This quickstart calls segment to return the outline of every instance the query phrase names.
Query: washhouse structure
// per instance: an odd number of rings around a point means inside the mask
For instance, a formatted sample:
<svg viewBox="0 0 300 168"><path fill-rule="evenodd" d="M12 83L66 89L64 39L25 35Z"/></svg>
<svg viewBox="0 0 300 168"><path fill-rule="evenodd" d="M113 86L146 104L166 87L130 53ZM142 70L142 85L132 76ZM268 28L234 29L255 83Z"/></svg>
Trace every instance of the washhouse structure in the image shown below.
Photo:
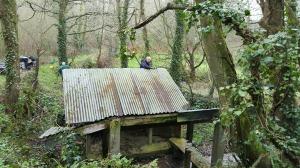
<svg viewBox="0 0 300 168"><path fill-rule="evenodd" d="M118 153L131 156L163 152L167 152L174 147L184 153L188 150L188 142L192 142L193 132L193 124L201 122L211 122L218 113L218 109L209 109L189 110L189 104L178 87L172 79L167 70L161 68L150 70L135 68L114 68L110 69L67 69L63 71L64 109L65 107L65 121L69 128L74 129L87 138L85 144L86 148L85 152L88 158L103 157ZM188 163L192 162L196 165L200 162L196 151L190 150L187 156ZM54 129L49 132L45 132L44 137L59 131ZM186 126L185 129L186 134L183 135L182 126Z"/></svg>

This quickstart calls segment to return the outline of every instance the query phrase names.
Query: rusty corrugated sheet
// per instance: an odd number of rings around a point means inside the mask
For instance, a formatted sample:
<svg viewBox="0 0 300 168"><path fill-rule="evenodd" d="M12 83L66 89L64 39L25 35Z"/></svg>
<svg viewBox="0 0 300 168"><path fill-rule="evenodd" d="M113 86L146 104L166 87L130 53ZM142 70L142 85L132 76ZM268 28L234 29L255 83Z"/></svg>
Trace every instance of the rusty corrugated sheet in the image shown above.
<svg viewBox="0 0 300 168"><path fill-rule="evenodd" d="M40 139L44 138L60 133L66 131L74 129L71 127L52 127L46 131L40 136L39 137Z"/></svg>
<svg viewBox="0 0 300 168"><path fill-rule="evenodd" d="M188 103L166 69L144 70L146 69L113 68L115 69L67 69L63 71L64 81L63 80L64 92L64 98L66 122L69 124L93 122L116 116L143 115L151 114L170 113L186 109L188 107Z"/></svg>

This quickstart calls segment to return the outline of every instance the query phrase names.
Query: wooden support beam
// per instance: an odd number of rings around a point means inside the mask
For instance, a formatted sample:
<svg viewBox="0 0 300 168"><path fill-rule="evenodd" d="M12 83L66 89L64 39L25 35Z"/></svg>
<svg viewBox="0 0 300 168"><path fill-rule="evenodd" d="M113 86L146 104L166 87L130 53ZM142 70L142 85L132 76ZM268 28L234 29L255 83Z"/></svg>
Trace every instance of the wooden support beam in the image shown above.
<svg viewBox="0 0 300 168"><path fill-rule="evenodd" d="M170 123L176 123L177 119L177 114L175 113L171 114L167 114L153 115L142 116L130 117L126 117L121 119L121 125L123 126L127 126L144 125L153 124Z"/></svg>
<svg viewBox="0 0 300 168"><path fill-rule="evenodd" d="M224 136L224 131L220 122L217 122L214 129L213 142L212 152L211 163L211 167L215 167L219 162L222 163L224 154L225 143Z"/></svg>
<svg viewBox="0 0 300 168"><path fill-rule="evenodd" d="M78 128L77 127L75 131L82 135L85 135L93 133L104 130L107 128L107 125L105 121L101 121L93 124L86 125Z"/></svg>
<svg viewBox="0 0 300 168"><path fill-rule="evenodd" d="M120 134L121 128L120 119L112 119L109 124L108 143L108 151L109 155L113 154L117 154L120 153Z"/></svg>
<svg viewBox="0 0 300 168"><path fill-rule="evenodd" d="M211 122L216 115L217 117L219 109L201 109L199 110L191 110L178 112L176 113L168 114L148 115L144 116L126 117L122 117L120 120L120 125L123 126L149 125L152 124L165 124L163 123L172 124L179 124L177 125L185 124L191 122L195 123L202 122ZM85 135L100 131L107 129L109 124L105 121L101 121L99 122L83 126L75 129L76 131L82 135Z"/></svg>
<svg viewBox="0 0 300 168"><path fill-rule="evenodd" d="M219 109L215 108L213 109L207 109L191 110L178 112L177 121L178 123L195 122L193 123L206 122L210 122L218 115L219 111Z"/></svg>
<svg viewBox="0 0 300 168"><path fill-rule="evenodd" d="M191 160L194 166L198 167L199 168L209 168L210 166L210 164L208 162L195 147L191 146L189 146L187 150L189 150L191 153ZM172 146L180 150L181 152L185 153L186 148L187 144L187 143L186 139L180 138L170 138L170 142Z"/></svg>

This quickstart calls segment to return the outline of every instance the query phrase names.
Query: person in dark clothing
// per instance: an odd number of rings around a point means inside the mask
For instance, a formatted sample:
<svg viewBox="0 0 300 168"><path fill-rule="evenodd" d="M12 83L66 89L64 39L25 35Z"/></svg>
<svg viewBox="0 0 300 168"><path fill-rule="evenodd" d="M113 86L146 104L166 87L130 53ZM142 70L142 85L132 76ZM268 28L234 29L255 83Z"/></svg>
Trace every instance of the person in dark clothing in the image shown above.
<svg viewBox="0 0 300 168"><path fill-rule="evenodd" d="M64 69L68 69L71 67L64 62L62 62L61 66L60 66L58 71L59 75L61 75L63 78L62 74Z"/></svg>
<svg viewBox="0 0 300 168"><path fill-rule="evenodd" d="M152 62L151 57L147 56L149 57L147 57L141 61L140 68L148 69L152 69Z"/></svg>

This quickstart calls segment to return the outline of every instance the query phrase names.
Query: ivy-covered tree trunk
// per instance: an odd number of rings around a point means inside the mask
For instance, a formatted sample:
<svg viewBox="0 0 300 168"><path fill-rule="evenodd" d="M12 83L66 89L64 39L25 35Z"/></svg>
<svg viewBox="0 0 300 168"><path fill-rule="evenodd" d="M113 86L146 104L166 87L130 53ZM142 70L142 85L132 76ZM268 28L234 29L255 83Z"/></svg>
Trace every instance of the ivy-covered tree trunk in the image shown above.
<svg viewBox="0 0 300 168"><path fill-rule="evenodd" d="M58 23L57 27L58 29L58 35L57 39L58 49L57 56L58 54L59 64L60 64L63 62L68 63L67 52L67 40L66 23L66 13L68 4L68 0L62 0L60 1L59 2L59 6Z"/></svg>
<svg viewBox="0 0 300 168"><path fill-rule="evenodd" d="M183 44L185 28L185 23L184 16L185 18L184 12L180 10L176 10L175 12L176 22L176 26L175 35L172 48L172 55L170 69L170 74L177 85L180 86L180 82L182 81L183 77L183 68L182 64L183 58ZM176 3L181 3L181 0L175 0Z"/></svg>
<svg viewBox="0 0 300 168"><path fill-rule="evenodd" d="M147 26L143 27L143 32L144 48L145 46L144 51L145 49L144 54L145 57L151 55L149 54L150 48L150 43L148 37L148 32L146 27ZM140 17L142 21L146 20L145 13L144 2L145 4L144 0L140 0Z"/></svg>
<svg viewBox="0 0 300 168"><path fill-rule="evenodd" d="M6 94L5 101L8 106L8 112L13 112L14 110L13 106L17 103L19 97L20 83L19 53L18 34L18 25L17 27L18 20L17 9L15 0L0 0L0 20L1 18L3 36L5 47L6 55L5 59L6 69Z"/></svg>
<svg viewBox="0 0 300 168"><path fill-rule="evenodd" d="M118 34L120 42L119 53L119 54L121 61L121 66L122 68L126 68L128 67L128 63L127 46L127 42L128 36L126 32L126 30L128 26L128 12L129 4L130 0L125 0L123 5L122 6L120 0L117 0L117 11L119 26Z"/></svg>
<svg viewBox="0 0 300 168"><path fill-rule="evenodd" d="M222 24L218 19L207 16L200 19L201 27L212 27L211 32L202 32L203 47L206 54L207 60L216 88L218 92L221 109L221 111L227 111L233 104L231 98L231 93L226 91L222 91L221 88L232 85L237 82L237 77L233 60L232 56L228 48L223 35ZM231 139L231 148L238 153L240 158L242 159L243 163L253 164L260 156L262 152L260 144L255 141L256 140L252 141L248 144L244 143L249 140L249 134L251 130L251 122L247 118L246 114L241 116L237 119L234 127L230 129ZM219 158L223 157L222 156L222 150L218 150L220 151ZM222 127L217 128L222 134ZM268 162L262 166L268 167ZM219 139L220 143L224 143L225 142ZM220 144L220 148L225 146ZM212 163L213 166L217 163Z"/></svg>
<svg viewBox="0 0 300 168"><path fill-rule="evenodd" d="M219 94L219 99L221 107L221 111L229 110L228 109L231 103L229 93L222 93L221 88L232 84L236 82L237 78L235 68L233 62L232 56L228 49L223 35L221 23L219 20L208 17L202 17L200 23L201 21L201 27L213 26L213 30L210 32L202 32L203 47L206 54L208 64L212 75L213 81L215 81L215 85ZM224 140L219 142L223 144L219 146L221 147L219 156L222 157L223 153L221 152L224 151ZM220 126L218 132L224 132Z"/></svg>
<svg viewBox="0 0 300 168"><path fill-rule="evenodd" d="M279 69L274 67L274 83L275 91L273 95L273 100L272 115L277 118L283 122L288 122L288 118L286 113L292 109L295 103L294 96L295 96L294 89L288 84L292 81L289 79L290 71L289 67L284 65L290 64L287 62L283 62L283 66ZM263 17L259 24L266 29L269 35L275 34L284 29L284 0L271 0L265 1L260 3L263 13ZM296 11L296 4L294 0L291 3L292 10ZM289 26L293 26L290 20L288 20Z"/></svg>

